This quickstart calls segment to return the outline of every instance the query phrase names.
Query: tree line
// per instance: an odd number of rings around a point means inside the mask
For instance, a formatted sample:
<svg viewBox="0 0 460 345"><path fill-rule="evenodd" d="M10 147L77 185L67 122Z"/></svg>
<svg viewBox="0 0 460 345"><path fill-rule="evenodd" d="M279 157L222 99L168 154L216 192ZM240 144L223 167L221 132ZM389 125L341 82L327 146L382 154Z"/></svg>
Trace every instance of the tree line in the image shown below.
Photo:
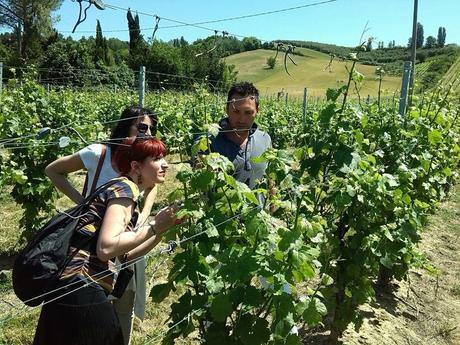
<svg viewBox="0 0 460 345"><path fill-rule="evenodd" d="M247 37L241 40L221 34L217 34L189 43L183 37L165 42L153 37L146 37L142 34L138 15L128 11L126 17L126 26L130 33L129 42L113 38L104 38L102 24L97 20L94 36L86 37L76 40L58 33L52 26L58 19L52 15L62 5L62 0L35 1L31 0L0 0L0 26L9 30L0 35L0 59L7 67L16 67L16 70L9 68L4 70L4 77L10 78L20 75L24 66L32 65L36 66L40 80L44 83L81 87L88 86L111 85L119 87L136 87L138 66L145 66L147 71L146 80L148 87L156 89L161 88L190 88L194 80L206 80L209 86L224 88L236 79L236 72L234 66L225 64L223 57L245 51L272 47L273 43L263 43L255 37Z"/></svg>
<svg viewBox="0 0 460 345"><path fill-rule="evenodd" d="M417 48L425 48L429 49L434 48L444 48L446 41L446 31L445 27L439 27L438 30L437 37L429 35L425 40L424 33L424 27L419 21L417 24L416 47ZM408 47L412 47L412 36L408 40Z"/></svg>

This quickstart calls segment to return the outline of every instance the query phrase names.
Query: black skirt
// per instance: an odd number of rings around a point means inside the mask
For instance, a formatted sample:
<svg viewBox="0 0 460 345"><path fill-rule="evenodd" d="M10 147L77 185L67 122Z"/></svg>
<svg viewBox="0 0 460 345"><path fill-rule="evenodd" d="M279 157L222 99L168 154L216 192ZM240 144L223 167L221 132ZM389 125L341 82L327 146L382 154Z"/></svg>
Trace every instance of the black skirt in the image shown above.
<svg viewBox="0 0 460 345"><path fill-rule="evenodd" d="M123 345L123 340L122 331L117 317L113 308L112 303L108 300L105 292L99 285L80 288L80 289L49 303L45 304L42 308L35 335L33 345ZM64 289L57 291L55 295L48 298L50 300L58 295L62 295L76 288L80 283ZM65 284L69 284L68 280Z"/></svg>

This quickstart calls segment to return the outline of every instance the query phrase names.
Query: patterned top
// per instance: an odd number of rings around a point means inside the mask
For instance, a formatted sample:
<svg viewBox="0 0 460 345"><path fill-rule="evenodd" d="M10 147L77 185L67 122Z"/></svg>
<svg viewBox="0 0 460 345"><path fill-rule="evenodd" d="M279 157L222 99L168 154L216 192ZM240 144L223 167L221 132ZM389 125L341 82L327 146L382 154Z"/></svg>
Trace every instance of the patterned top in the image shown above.
<svg viewBox="0 0 460 345"><path fill-rule="evenodd" d="M73 242L77 237L78 241L87 239L88 236L100 229L109 201L114 199L123 198L130 198L135 204L135 210L129 223L125 231L133 231L138 217L138 212L137 203L139 195L139 190L137 185L126 177L121 177L113 179L117 181L105 190L90 203L89 207L89 211L82 216L77 227ZM81 279L96 283L110 293L113 289L117 273L115 266L114 260L102 261L98 258L96 252L97 240L97 236L89 242L85 240L86 245L75 254L61 275L60 279L72 282L76 279ZM76 248L70 245L69 254L75 253Z"/></svg>

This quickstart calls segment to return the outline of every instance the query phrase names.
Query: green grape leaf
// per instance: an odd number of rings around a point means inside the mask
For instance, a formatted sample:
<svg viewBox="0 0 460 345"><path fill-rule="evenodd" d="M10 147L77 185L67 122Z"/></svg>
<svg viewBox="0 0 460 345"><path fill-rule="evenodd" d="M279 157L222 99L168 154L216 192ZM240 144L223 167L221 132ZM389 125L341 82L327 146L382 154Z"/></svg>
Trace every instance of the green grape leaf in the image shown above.
<svg viewBox="0 0 460 345"><path fill-rule="evenodd" d="M210 185L210 183L214 178L215 177L215 173L211 171L207 170L202 170L193 175L191 181L191 186L196 189L199 190L207 190Z"/></svg>
<svg viewBox="0 0 460 345"><path fill-rule="evenodd" d="M211 304L210 311L212 316L216 321L220 322L224 322L228 316L232 313L232 305L227 294L218 294L213 300Z"/></svg>
<svg viewBox="0 0 460 345"><path fill-rule="evenodd" d="M204 153L208 151L208 145L209 139L205 136L202 137L196 141L192 147L192 156L196 156L199 153Z"/></svg>
<svg viewBox="0 0 460 345"><path fill-rule="evenodd" d="M330 123L331 119L334 117L335 113L335 104L330 104L320 112L319 117L321 123L326 124Z"/></svg>
<svg viewBox="0 0 460 345"><path fill-rule="evenodd" d="M323 303L317 298L314 297L310 299L307 307L304 311L302 316L303 316L304 321L308 324L312 326L318 324L327 313L327 309Z"/></svg>
<svg viewBox="0 0 460 345"><path fill-rule="evenodd" d="M442 133L438 130L437 129L430 131L428 134L428 139L431 144L435 145L441 143L443 138Z"/></svg>
<svg viewBox="0 0 460 345"><path fill-rule="evenodd" d="M153 286L150 292L150 296L155 303L159 303L163 301L169 294L173 286L172 283L166 283L164 284L160 284Z"/></svg>
<svg viewBox="0 0 460 345"><path fill-rule="evenodd" d="M287 345L303 345L303 344L300 339L298 335L294 334L289 334L284 344Z"/></svg>

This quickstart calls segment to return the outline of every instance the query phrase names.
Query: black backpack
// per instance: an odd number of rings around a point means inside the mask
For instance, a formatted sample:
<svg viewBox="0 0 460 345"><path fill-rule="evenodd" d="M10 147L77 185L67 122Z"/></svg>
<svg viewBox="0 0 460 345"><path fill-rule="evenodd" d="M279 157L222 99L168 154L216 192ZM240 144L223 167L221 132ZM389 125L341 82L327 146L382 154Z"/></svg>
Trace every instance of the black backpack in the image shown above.
<svg viewBox="0 0 460 345"><path fill-rule="evenodd" d="M80 239L76 242L73 237L81 215L88 211L90 202L94 199L103 191L116 181L111 180L97 189L81 203L63 213L59 213L49 220L38 232L26 247L22 250L14 261L12 275L13 288L15 293L19 299L29 306L36 306L42 303L46 299L43 295L50 291L64 269L78 250L84 248L91 240L97 236L98 230L90 236L86 236L84 240ZM74 252L69 254L69 248L71 244L77 248Z"/></svg>

